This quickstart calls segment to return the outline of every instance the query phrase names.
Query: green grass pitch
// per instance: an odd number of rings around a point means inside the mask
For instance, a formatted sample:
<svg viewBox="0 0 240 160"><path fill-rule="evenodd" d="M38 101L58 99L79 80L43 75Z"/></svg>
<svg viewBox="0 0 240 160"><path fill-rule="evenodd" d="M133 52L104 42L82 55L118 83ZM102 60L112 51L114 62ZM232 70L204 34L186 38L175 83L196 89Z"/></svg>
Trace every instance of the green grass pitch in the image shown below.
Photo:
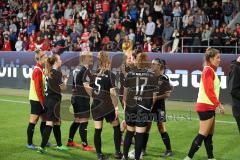
<svg viewBox="0 0 240 160"><path fill-rule="evenodd" d="M30 105L28 104L27 91L4 89L0 89L0 160L95 160L96 156L95 153L85 152L80 149L71 148L68 152L62 152L56 151L54 147L47 148L47 154L40 154L35 151L26 149L26 130L29 118L30 109ZM194 103L189 102L167 101L167 113L169 117L166 126L171 139L174 156L167 159L172 160L178 160L183 159L186 155L194 137L198 131L198 122L194 107ZM240 137L234 120L231 114L230 106L226 106L227 113L223 116L218 114L216 118L217 119L214 137L214 152L216 160L240 160ZM144 160L161 160L160 156L165 150L161 137L158 132L155 124L153 124L147 149L147 154L144 158ZM111 157L113 157L114 149L113 134L113 130L111 126L104 121L104 128L102 134L102 145L103 153L107 154ZM69 117L62 122L62 141L65 145L67 141L69 129L71 122L71 118ZM197 153L194 158L196 160L207 160L204 144ZM88 130L88 140L90 145L93 145L93 134L94 132L93 121L90 120ZM41 138L38 124L35 129L34 140L34 144L39 145L41 140ZM56 143L52 133L50 141L52 143ZM76 134L75 141L80 142L79 134ZM68 98L66 95L64 98Z"/></svg>

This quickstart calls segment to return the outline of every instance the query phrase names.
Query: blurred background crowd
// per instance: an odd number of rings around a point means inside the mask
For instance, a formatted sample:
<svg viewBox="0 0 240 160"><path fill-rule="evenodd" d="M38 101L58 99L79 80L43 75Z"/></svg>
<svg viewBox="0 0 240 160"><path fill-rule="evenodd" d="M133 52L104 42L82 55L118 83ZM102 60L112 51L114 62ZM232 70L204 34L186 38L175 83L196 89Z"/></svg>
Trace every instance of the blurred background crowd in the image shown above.
<svg viewBox="0 0 240 160"><path fill-rule="evenodd" d="M233 27L229 27L230 24L238 14L240 1L238 0L149 0L31 0L0 0L0 51L34 51L38 49L45 51L94 51L104 50L111 51L122 51L126 53L130 53L135 49L141 49L147 52L180 52L182 45L187 46L181 51L197 53L203 52L204 46L238 46L240 43L240 26L237 22ZM222 53L235 53L235 48L221 48Z"/></svg>

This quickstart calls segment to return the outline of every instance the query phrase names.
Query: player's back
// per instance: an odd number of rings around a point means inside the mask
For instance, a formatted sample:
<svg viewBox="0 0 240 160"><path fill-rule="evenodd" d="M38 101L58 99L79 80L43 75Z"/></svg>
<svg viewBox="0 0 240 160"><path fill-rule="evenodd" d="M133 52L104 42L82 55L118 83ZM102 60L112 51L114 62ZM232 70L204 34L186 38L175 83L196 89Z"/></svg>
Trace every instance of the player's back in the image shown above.
<svg viewBox="0 0 240 160"><path fill-rule="evenodd" d="M99 105L99 103L107 105L111 105L112 106L111 96L110 94L110 90L111 88L115 88L115 74L110 71L111 70L107 70L101 73L99 72L101 71L97 71L97 72L93 77L91 81L90 85L93 89L93 104L95 105Z"/></svg>
<svg viewBox="0 0 240 160"><path fill-rule="evenodd" d="M131 109L136 109L136 107L140 107L144 109L149 111L151 109L152 105L152 103L153 93L156 92L157 84L157 78L154 74L154 73L146 69L137 69L130 71L127 75L125 82L125 87L128 88L127 99L127 105L129 110L132 106L133 108Z"/></svg>

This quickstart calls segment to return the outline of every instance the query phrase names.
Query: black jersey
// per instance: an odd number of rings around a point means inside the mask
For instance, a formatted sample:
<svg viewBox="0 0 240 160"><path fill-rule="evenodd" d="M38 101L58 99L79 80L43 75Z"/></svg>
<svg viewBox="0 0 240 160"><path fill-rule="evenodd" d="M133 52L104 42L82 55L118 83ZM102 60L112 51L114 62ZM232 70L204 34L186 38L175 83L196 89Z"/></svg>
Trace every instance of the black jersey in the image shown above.
<svg viewBox="0 0 240 160"><path fill-rule="evenodd" d="M169 80L168 76L166 75L160 75L158 78L158 96L162 96L161 95L165 94L165 92L170 91L172 90ZM155 102L154 107L156 109L158 108L165 109L165 99L159 99Z"/></svg>
<svg viewBox="0 0 240 160"><path fill-rule="evenodd" d="M111 107L113 106L110 93L110 89L116 87L115 80L116 82L116 77L114 73L108 70L107 70L102 73L98 73L101 71L97 71L97 72L93 77L90 82L90 85L93 89L93 106L97 107L95 106L102 104L102 105L111 106Z"/></svg>
<svg viewBox="0 0 240 160"><path fill-rule="evenodd" d="M62 85L63 84L62 79L62 75L61 71L55 69L51 69L51 77L46 77L45 94L46 97L49 98L53 97L57 98L61 98L61 90L60 85Z"/></svg>
<svg viewBox="0 0 240 160"><path fill-rule="evenodd" d="M86 82L90 82L91 77L91 73L89 69L88 69L84 66L79 66L81 67L76 69L73 71L73 75L72 92L73 96L83 99L89 103L90 99L90 98L85 89L83 83Z"/></svg>
<svg viewBox="0 0 240 160"><path fill-rule="evenodd" d="M126 78L125 81L125 87L128 88L127 99L126 97L127 108L129 108L134 107L131 109L136 109L136 107L140 107L146 110L150 111L152 107L153 97L153 93L156 92L157 92L157 78L154 74L154 73L145 69L134 69L128 73Z"/></svg>
<svg viewBox="0 0 240 160"><path fill-rule="evenodd" d="M124 89L125 78L126 74L125 76L123 72L122 70L123 70L127 73L130 72L131 68L125 64L122 66L122 68L119 75L120 86L119 91L119 93L122 97Z"/></svg>

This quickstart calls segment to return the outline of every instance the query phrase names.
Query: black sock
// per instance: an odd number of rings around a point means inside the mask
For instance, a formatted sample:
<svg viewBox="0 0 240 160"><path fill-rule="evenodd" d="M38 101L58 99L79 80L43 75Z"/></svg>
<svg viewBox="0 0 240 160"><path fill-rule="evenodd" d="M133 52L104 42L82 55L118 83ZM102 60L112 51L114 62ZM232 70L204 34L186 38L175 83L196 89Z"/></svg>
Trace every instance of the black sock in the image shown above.
<svg viewBox="0 0 240 160"><path fill-rule="evenodd" d="M102 129L95 129L94 138L94 144L96 149L96 153L99 154L101 154L102 153L101 148L101 135Z"/></svg>
<svg viewBox="0 0 240 160"><path fill-rule="evenodd" d="M127 131L125 135L124 141L123 154L126 159L128 156L129 149L131 145L132 141L133 136L134 138L134 133L136 132Z"/></svg>
<svg viewBox="0 0 240 160"><path fill-rule="evenodd" d="M163 132L165 133L161 133L161 136L166 148L166 150L171 151L171 144L169 136L167 132Z"/></svg>
<svg viewBox="0 0 240 160"><path fill-rule="evenodd" d="M239 132L240 135L240 116L236 116L234 117L237 123L238 128Z"/></svg>
<svg viewBox="0 0 240 160"><path fill-rule="evenodd" d="M149 133L145 133L144 135L142 149L144 151L146 151L146 149L149 137Z"/></svg>
<svg viewBox="0 0 240 160"><path fill-rule="evenodd" d="M52 130L52 126L46 125L43 135L42 140L41 146L43 149L46 145L48 141Z"/></svg>
<svg viewBox="0 0 240 160"><path fill-rule="evenodd" d="M73 122L71 125L69 132L69 135L68 142L72 142L74 138L74 136L80 124L80 123Z"/></svg>
<svg viewBox="0 0 240 160"><path fill-rule="evenodd" d="M79 132L82 142L82 144L84 147L88 145L87 136L87 130L88 122L82 122L84 123L80 123Z"/></svg>
<svg viewBox="0 0 240 160"><path fill-rule="evenodd" d="M113 127L114 131L114 137L115 149L116 153L122 152L121 151L120 149L121 143L122 134L120 129L120 125Z"/></svg>
<svg viewBox="0 0 240 160"><path fill-rule="evenodd" d="M33 141L33 137L35 126L35 124L31 123L29 123L27 130L28 143L29 145L33 144L32 139Z"/></svg>
<svg viewBox="0 0 240 160"><path fill-rule="evenodd" d="M62 146L61 135L60 125L54 125L53 130L54 136L57 143L57 146Z"/></svg>
<svg viewBox="0 0 240 160"><path fill-rule="evenodd" d="M41 122L40 127L40 131L42 138L43 136L43 134L46 126L46 122Z"/></svg>
<svg viewBox="0 0 240 160"><path fill-rule="evenodd" d="M208 159L210 159L214 158L213 153L213 143L212 139L213 135L208 135L204 140L204 142L206 150L208 157Z"/></svg>
<svg viewBox="0 0 240 160"><path fill-rule="evenodd" d="M143 141L145 134L146 133L140 133L136 132L135 141L135 160L140 160L140 156L143 148L142 149L143 145Z"/></svg>
<svg viewBox="0 0 240 160"><path fill-rule="evenodd" d="M189 158L193 158L194 155L198 150L201 146L202 143L205 138L206 137L200 134L198 134L195 138L192 143L192 145L189 151L188 156Z"/></svg>

